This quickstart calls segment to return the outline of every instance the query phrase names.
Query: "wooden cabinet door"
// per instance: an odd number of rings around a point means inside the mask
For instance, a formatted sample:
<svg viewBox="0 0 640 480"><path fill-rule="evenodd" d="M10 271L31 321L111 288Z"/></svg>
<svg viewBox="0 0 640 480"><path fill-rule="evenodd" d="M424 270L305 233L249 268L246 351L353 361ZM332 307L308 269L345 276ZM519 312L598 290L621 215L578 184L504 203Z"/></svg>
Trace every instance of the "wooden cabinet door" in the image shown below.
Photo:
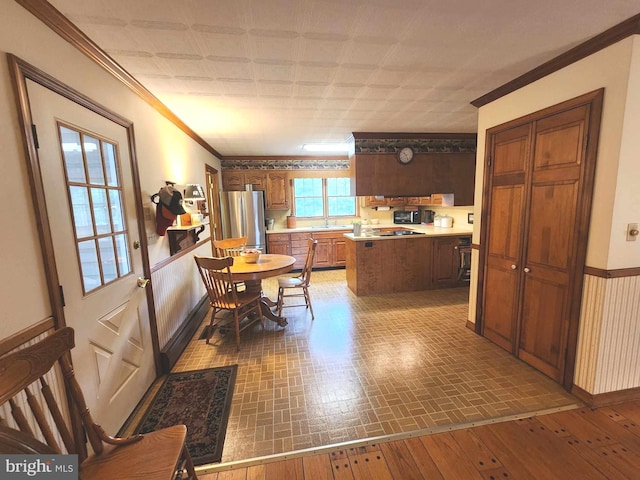
<svg viewBox="0 0 640 480"><path fill-rule="evenodd" d="M266 208L269 209L286 209L290 208L289 197L288 175L284 172L272 172L267 174L267 186L266 193L267 191Z"/></svg>
<svg viewBox="0 0 640 480"><path fill-rule="evenodd" d="M266 174L258 171L259 172L249 172L245 173L244 177L244 181L245 185L251 183L253 190L258 190L262 191L266 190Z"/></svg>
<svg viewBox="0 0 640 480"><path fill-rule="evenodd" d="M483 326L483 335L510 352L515 353L514 348L517 323L523 235L525 200L525 184L528 179L528 159L529 155L531 126L526 125L497 134L494 138L493 150L491 162L489 208L491 212L488 219L484 275Z"/></svg>
<svg viewBox="0 0 640 480"><path fill-rule="evenodd" d="M314 260L314 267L328 267L332 266L332 240L328 238L320 238L317 245Z"/></svg>
<svg viewBox="0 0 640 480"><path fill-rule="evenodd" d="M435 237L432 242L432 286L435 288L449 287L454 286L457 282L457 277L459 265L459 254L457 248L459 241L459 237Z"/></svg>
<svg viewBox="0 0 640 480"><path fill-rule="evenodd" d="M382 196L364 196L366 197L362 197L362 206L365 207L383 206L387 206L387 202L385 198Z"/></svg>
<svg viewBox="0 0 640 480"><path fill-rule="evenodd" d="M407 201L406 197L390 197L385 199L386 203L386 205L391 206L403 206L407 205Z"/></svg>
<svg viewBox="0 0 640 480"><path fill-rule="evenodd" d="M290 248L290 242L269 242L267 247L268 253L272 254L291 255Z"/></svg>
<svg viewBox="0 0 640 480"><path fill-rule="evenodd" d="M244 173L239 171L223 170L222 173L222 185L224 191L236 191L245 189L244 182Z"/></svg>
<svg viewBox="0 0 640 480"><path fill-rule="evenodd" d="M580 196L580 183L586 148L588 106L582 106L537 121L536 126L527 235L527 246L522 266L523 278L523 296L518 351L519 357L556 380L562 380L569 323L573 281L583 272L575 272L575 264L578 233L578 203Z"/></svg>
<svg viewBox="0 0 640 480"><path fill-rule="evenodd" d="M342 266L346 265L346 241L343 236L342 238L333 240L333 266Z"/></svg>

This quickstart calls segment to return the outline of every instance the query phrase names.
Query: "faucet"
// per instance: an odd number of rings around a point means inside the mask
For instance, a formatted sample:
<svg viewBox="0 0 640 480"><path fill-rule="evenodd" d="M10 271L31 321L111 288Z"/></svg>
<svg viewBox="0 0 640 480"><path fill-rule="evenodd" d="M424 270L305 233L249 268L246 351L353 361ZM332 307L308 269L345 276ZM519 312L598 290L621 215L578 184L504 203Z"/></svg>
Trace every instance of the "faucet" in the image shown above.
<svg viewBox="0 0 640 480"><path fill-rule="evenodd" d="M329 220L328 216L326 217L325 218L325 227L328 227L329 225Z"/></svg>

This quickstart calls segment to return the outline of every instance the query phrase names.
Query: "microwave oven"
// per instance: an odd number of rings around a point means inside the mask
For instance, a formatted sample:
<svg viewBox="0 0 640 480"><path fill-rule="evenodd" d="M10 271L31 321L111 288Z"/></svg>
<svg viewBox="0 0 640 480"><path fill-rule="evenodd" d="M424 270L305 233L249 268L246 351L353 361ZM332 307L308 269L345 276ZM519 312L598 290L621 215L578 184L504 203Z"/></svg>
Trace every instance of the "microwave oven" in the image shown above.
<svg viewBox="0 0 640 480"><path fill-rule="evenodd" d="M393 220L394 224L420 224L420 211L393 211Z"/></svg>

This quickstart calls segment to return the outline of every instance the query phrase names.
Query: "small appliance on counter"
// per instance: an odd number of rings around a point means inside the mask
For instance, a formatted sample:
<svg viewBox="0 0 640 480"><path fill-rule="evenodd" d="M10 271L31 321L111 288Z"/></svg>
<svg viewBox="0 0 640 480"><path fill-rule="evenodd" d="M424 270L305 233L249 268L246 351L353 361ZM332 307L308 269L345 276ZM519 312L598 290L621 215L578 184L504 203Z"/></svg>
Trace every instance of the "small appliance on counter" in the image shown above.
<svg viewBox="0 0 640 480"><path fill-rule="evenodd" d="M393 224L420 224L420 211L393 211Z"/></svg>
<svg viewBox="0 0 640 480"><path fill-rule="evenodd" d="M423 215L423 223L426 224L432 224L434 223L435 211L431 210L424 210Z"/></svg>

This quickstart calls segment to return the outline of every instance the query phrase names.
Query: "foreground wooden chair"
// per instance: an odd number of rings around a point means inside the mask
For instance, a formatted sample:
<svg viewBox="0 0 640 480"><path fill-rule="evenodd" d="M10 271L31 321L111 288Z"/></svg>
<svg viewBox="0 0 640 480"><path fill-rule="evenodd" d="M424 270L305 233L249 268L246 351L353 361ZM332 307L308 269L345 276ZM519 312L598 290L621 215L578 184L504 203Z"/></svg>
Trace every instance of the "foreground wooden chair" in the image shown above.
<svg viewBox="0 0 640 480"><path fill-rule="evenodd" d="M224 316L216 319L216 314L223 310L233 313L237 349L240 350L240 332L244 330L259 320L264 329L264 323L261 308L261 292L239 291L230 269L234 261L233 257L216 258L196 256L194 257L208 294L212 310L206 342L209 343L215 327L225 320ZM240 329L240 320L252 313L250 320Z"/></svg>
<svg viewBox="0 0 640 480"><path fill-rule="evenodd" d="M125 438L115 438L106 434L102 428L93 421L70 362L70 351L74 346L74 330L66 326L33 345L7 354L0 358L0 405L8 404L17 429L9 427L9 420L0 417L0 453L79 454L79 478L88 480L119 479L172 480L179 470L186 469L190 479L197 479L192 461L185 446L186 430L185 425L178 425L142 435ZM93 451L89 456L85 454L84 439L77 439L71 432L70 423L65 418L65 405L59 405L48 383L51 379L60 378L55 367L58 363L72 405L79 413L84 431ZM30 408L30 415L24 414L23 409ZM28 416L35 420L29 421Z"/></svg>
<svg viewBox="0 0 640 480"><path fill-rule="evenodd" d="M311 311L312 320L314 319L314 315L308 288L310 285L310 281L313 264L318 241L310 238L308 242L309 246L304 266L300 274L294 277L283 277L278 279L279 286L277 304L277 314L280 316L284 307L305 306ZM304 297L305 304L284 305L284 297ZM301 293L294 293L284 294L287 289L301 289Z"/></svg>

